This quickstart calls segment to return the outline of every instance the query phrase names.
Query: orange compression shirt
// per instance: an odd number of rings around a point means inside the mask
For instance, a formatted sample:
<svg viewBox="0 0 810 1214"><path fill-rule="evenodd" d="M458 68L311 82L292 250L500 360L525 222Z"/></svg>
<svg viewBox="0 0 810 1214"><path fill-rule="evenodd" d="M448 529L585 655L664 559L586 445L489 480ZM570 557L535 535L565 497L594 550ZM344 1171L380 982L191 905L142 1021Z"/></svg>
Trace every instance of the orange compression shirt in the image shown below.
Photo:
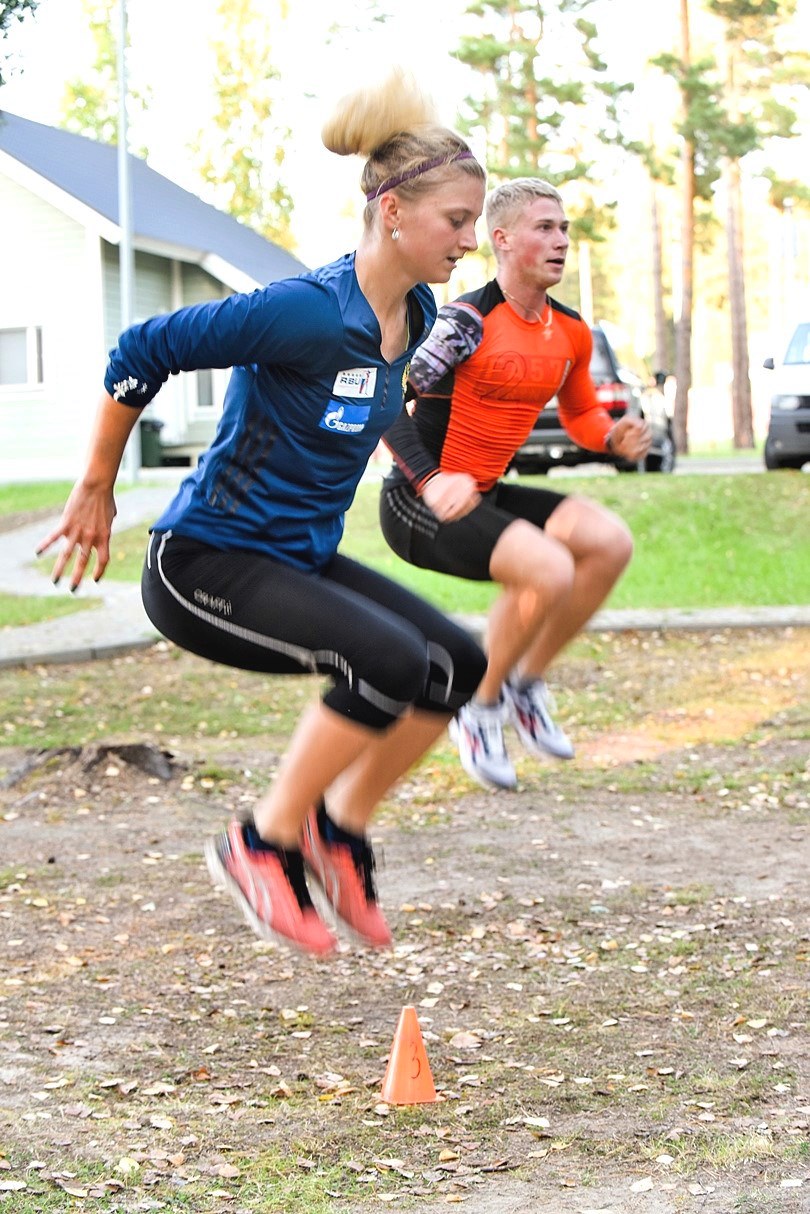
<svg viewBox="0 0 810 1214"><path fill-rule="evenodd" d="M507 303L495 279L484 287L442 308L429 337L415 354L410 371L411 416L403 414L384 437L401 472L419 492L435 472L465 472L475 477L480 492L492 488L532 429L541 407L557 394L560 419L571 437L581 446L601 452L613 420L597 400L589 369L592 344L590 329L577 313L550 299L549 323L524 321Z"/></svg>

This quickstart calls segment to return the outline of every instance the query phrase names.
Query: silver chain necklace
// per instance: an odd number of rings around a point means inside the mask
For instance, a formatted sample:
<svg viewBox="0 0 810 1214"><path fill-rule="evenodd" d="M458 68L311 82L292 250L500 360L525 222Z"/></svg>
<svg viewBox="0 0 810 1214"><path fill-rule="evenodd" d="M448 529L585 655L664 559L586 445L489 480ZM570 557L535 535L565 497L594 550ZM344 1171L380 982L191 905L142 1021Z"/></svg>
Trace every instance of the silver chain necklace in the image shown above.
<svg viewBox="0 0 810 1214"><path fill-rule="evenodd" d="M547 299L547 311L545 319L540 313L524 304L509 292L499 282L499 286L505 298L519 307L527 314L530 320L532 315L538 324L539 322L543 327L544 332L551 327L553 315L550 302Z"/></svg>

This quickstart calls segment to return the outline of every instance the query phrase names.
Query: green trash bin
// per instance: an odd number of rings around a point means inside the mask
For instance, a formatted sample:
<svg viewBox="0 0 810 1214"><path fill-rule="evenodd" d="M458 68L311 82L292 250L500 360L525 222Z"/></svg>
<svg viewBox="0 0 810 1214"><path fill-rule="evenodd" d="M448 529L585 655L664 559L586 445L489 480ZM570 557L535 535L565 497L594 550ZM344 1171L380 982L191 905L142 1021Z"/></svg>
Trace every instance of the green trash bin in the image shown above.
<svg viewBox="0 0 810 1214"><path fill-rule="evenodd" d="M142 467L153 468L162 467L162 446L160 438L160 433L164 425L164 421L154 418L142 418L140 422L141 462Z"/></svg>

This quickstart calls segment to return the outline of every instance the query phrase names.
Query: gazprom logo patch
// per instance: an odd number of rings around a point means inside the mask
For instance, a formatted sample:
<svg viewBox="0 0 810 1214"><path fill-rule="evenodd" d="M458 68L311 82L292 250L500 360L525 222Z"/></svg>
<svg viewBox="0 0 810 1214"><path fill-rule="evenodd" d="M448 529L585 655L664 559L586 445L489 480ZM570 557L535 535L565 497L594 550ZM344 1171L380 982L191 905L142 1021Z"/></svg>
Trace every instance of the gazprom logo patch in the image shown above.
<svg viewBox="0 0 810 1214"><path fill-rule="evenodd" d="M332 389L333 395L340 397L369 399L374 396L376 386L377 368L355 368L340 371L337 375Z"/></svg>
<svg viewBox="0 0 810 1214"><path fill-rule="evenodd" d="M336 407L332 404L325 412L319 424L320 428L340 433L350 434L359 433L364 430L370 416L370 406L342 404Z"/></svg>

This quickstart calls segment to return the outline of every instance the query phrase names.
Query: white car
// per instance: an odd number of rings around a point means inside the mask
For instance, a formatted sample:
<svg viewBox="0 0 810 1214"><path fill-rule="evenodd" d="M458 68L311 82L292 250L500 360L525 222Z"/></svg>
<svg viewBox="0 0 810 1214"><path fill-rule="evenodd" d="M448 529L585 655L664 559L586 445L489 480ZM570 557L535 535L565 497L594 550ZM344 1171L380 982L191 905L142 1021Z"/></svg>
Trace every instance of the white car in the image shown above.
<svg viewBox="0 0 810 1214"><path fill-rule="evenodd" d="M764 360L764 366L775 373L774 391L772 395L769 427L764 450L765 465L768 470L787 468L799 469L810 460L810 320L798 324L790 340L783 361L776 365L772 357Z"/></svg>

